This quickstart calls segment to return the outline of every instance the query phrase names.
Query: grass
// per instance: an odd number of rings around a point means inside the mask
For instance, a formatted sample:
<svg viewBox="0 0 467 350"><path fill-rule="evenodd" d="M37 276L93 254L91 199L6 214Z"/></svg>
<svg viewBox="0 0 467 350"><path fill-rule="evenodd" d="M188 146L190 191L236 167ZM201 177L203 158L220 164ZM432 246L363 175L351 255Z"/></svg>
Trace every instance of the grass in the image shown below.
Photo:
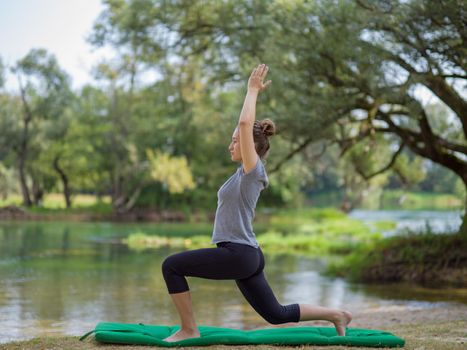
<svg viewBox="0 0 467 350"><path fill-rule="evenodd" d="M427 210L434 209L438 210L455 209L462 209L464 204L462 199L452 194L427 193L425 192L406 192L402 190L391 190L389 191L384 191L380 201L382 208L389 210L403 210L407 209L414 210Z"/></svg>
<svg viewBox="0 0 467 350"><path fill-rule="evenodd" d="M464 204L464 199L454 194L448 193L414 192L410 192L402 190L388 190L384 190L380 198L375 198L371 201L365 201L362 205L361 209L380 210L455 210L463 208ZM343 197L343 193L336 191L326 191L328 192L315 193L309 197L314 206L323 207L337 207L342 203Z"/></svg>
<svg viewBox="0 0 467 350"><path fill-rule="evenodd" d="M464 204L463 200L453 194L448 194L417 192L407 192L400 190L385 190L379 202L382 209L389 210L446 210L461 209ZM85 194L77 194L72 196L72 208L66 209L64 197L61 193L44 194L43 204L39 207L27 208L32 213L55 213L59 214L76 213L86 213L107 214L112 212L111 200L110 196L103 196L99 202L95 195ZM342 200L341 195L332 191L323 193L314 194L312 198L313 205L317 207L338 207ZM285 218L289 223L291 219L296 221L300 221L303 214L308 214L305 210L296 209L288 211L281 211L277 217L278 222ZM0 208L9 205L21 206L23 198L19 195L11 195L6 198L0 198ZM331 210L327 213L325 209L318 214L326 218L338 218L343 215ZM379 209L377 208L366 208L369 209Z"/></svg>
<svg viewBox="0 0 467 350"><path fill-rule="evenodd" d="M381 239L381 234L373 231L359 220L349 218L344 214L334 209L307 209L288 211L281 210L271 214L267 229L257 234L257 239L262 248L266 250L271 254L278 253L287 253L314 256L322 256L330 254L348 254L361 244L375 241ZM122 242L128 245L130 249L141 250L166 246L192 248L206 248L211 247L211 235L205 235L201 232L195 232L191 235L183 237L171 235L150 235L140 232L133 232ZM385 222L380 226L387 229L394 227L394 223Z"/></svg>
<svg viewBox="0 0 467 350"><path fill-rule="evenodd" d="M154 235L148 235L144 233L138 232L136 233L130 234L127 238L122 240L122 243L127 244L130 249L137 251L154 248L159 248L164 246L177 247L182 247L194 249L197 248L207 248L212 247L212 244L210 243L211 237L202 235L198 236L182 237L173 237Z"/></svg>
<svg viewBox="0 0 467 350"><path fill-rule="evenodd" d="M74 214L87 213L108 214L112 212L111 200L110 196L103 196L99 201L97 196L93 195L81 194L74 195L72 198L72 208L67 209L63 195L58 193L53 193L44 195L42 206L38 207L32 207L27 209L29 213L44 214ZM0 199L0 207L11 205L20 206L22 205L22 197L18 195L12 195L5 199Z"/></svg>
<svg viewBox="0 0 467 350"><path fill-rule="evenodd" d="M396 325L384 329L406 339L405 350L464 350L467 342L467 320L459 320L455 321L443 322ZM18 350L22 349L37 350L41 350L45 349L52 350L66 349L73 350L91 349L110 350L127 350L148 349L148 346L123 345L102 344L98 343L94 340L79 341L79 337L69 336L61 337L46 337L36 338L26 341L16 342L0 345L0 349L5 350ZM240 346L212 345L214 346L192 347L186 348L191 350L220 349L267 350L287 350L310 349L335 350L353 350L358 349L367 350L375 348L361 347L335 346L312 346L306 345L298 346L246 345Z"/></svg>
<svg viewBox="0 0 467 350"><path fill-rule="evenodd" d="M406 344L404 348L408 350L427 350L431 349L442 350L456 350L465 349L467 342L467 321L459 321L427 324L423 323L414 325L408 325L396 327L394 329L390 330L406 340Z"/></svg>

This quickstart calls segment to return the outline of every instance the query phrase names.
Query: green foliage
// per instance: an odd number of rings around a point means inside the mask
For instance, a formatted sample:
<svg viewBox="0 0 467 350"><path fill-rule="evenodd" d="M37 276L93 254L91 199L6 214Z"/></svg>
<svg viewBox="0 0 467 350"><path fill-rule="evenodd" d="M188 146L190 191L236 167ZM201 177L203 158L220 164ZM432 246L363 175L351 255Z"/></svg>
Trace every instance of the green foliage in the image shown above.
<svg viewBox="0 0 467 350"><path fill-rule="evenodd" d="M395 222L391 221L377 221L371 224L374 226L375 230L380 232L393 230L394 229L398 226L397 225Z"/></svg>
<svg viewBox="0 0 467 350"><path fill-rule="evenodd" d="M71 208L64 208L63 205L55 207L51 207L50 204L37 207L31 207L28 211L35 214L46 214L61 215L87 214L91 213L97 215L104 215L112 213L112 205L108 203L99 202L91 205L81 206L75 206Z"/></svg>
<svg viewBox="0 0 467 350"><path fill-rule="evenodd" d="M332 208L304 208L300 209L281 209L274 212L270 219L270 223L274 225L278 225L279 224L284 225L305 224L311 222L320 222L328 220L343 220L347 218L346 214L342 212Z"/></svg>
<svg viewBox="0 0 467 350"><path fill-rule="evenodd" d="M0 198L5 199L10 195L10 194L18 192L18 185L16 179L15 173L13 168L9 168L5 167L1 162L0 165Z"/></svg>
<svg viewBox="0 0 467 350"><path fill-rule="evenodd" d="M465 198L465 186L463 186L462 180L454 173L439 165L434 163L426 165L426 174L425 179L412 188L415 189L419 189L420 191L440 193L449 193L456 194L460 198Z"/></svg>
<svg viewBox="0 0 467 350"><path fill-rule="evenodd" d="M201 248L205 248L212 247L209 236L192 236L188 238L178 237L169 237L165 236L149 235L142 233L133 233L126 238L122 240L122 243L127 244L130 249L138 251L153 248L167 247L186 248L194 249Z"/></svg>
<svg viewBox="0 0 467 350"><path fill-rule="evenodd" d="M70 76L60 68L54 55L50 54L45 49L31 49L27 55L17 63L14 71L26 78L25 85L25 89L32 104L30 105L31 111L37 117L55 121L62 116L63 111L69 103L71 95L70 86Z"/></svg>
<svg viewBox="0 0 467 350"><path fill-rule="evenodd" d="M259 244L270 253L281 253L302 254L312 256L324 256L332 254L347 254L352 251L357 247L359 239L357 235L353 236L336 234L327 234L323 232L318 232L314 234L306 233L300 233L284 235L274 231L259 235L258 240ZM375 239L376 235L370 235L364 239Z"/></svg>
<svg viewBox="0 0 467 350"><path fill-rule="evenodd" d="M70 214L86 214L90 215L109 214L112 212L112 207L109 197L97 198L91 195L83 195L77 194L73 196L73 203L71 208L66 208L65 200L61 194L57 193L53 193L51 194L45 194L43 199L42 206L28 208L28 212L42 214L56 214L60 216ZM6 200L0 198L0 207L10 205L21 206L21 197L18 195L7 196Z"/></svg>
<svg viewBox="0 0 467 350"><path fill-rule="evenodd" d="M424 192L406 191L398 189L385 189L382 191L376 191L376 193L369 193L367 197L377 197L371 200L364 199L359 207L363 209L380 210L444 210L463 209L463 203L463 185L459 188L460 192L460 196L447 193L438 193ZM338 206L342 201L344 195L342 191L323 191L325 192L311 193L309 199L314 207L318 208L334 206Z"/></svg>
<svg viewBox="0 0 467 350"><path fill-rule="evenodd" d="M359 244L350 255L336 260L328 266L327 273L333 275L345 276L357 281L417 281L422 282L426 280L431 282L444 281L455 284L465 285L465 278L459 281L457 275L461 276L466 266L467 241L459 234L433 234L428 228L427 232L420 234L413 232L399 236L376 240Z"/></svg>
<svg viewBox="0 0 467 350"><path fill-rule="evenodd" d="M3 61L0 56L0 88L4 88L3 87L5 83L5 67Z"/></svg>
<svg viewBox="0 0 467 350"><path fill-rule="evenodd" d="M400 209L423 210L430 210L435 209L439 210L448 209L462 209L464 204L462 200L456 196L449 194L422 193L412 192L408 192L400 190L384 191L380 202L381 208L388 209Z"/></svg>
<svg viewBox="0 0 467 350"><path fill-rule="evenodd" d="M152 206L188 209L216 207L215 192L236 167L229 160L227 146L238 119L248 75L253 65L262 62L268 63L273 84L258 100L257 119L269 117L276 123L279 133L272 141L267 170L282 166L270 176L271 186L263 193L258 206L302 207L308 201L304 193L312 189L328 193L336 190L336 204L347 210L360 206L378 207L383 187L396 185L416 189L417 182L426 191L455 193L465 199L465 185L459 175L464 159L455 155L463 152L465 138L460 117L458 85L451 83L464 77L462 35L463 24L456 1L437 2L428 0L392 1L383 5L365 1L339 1L335 2L214 0L187 2L140 0L107 0L88 39L93 46L110 48L114 53L112 60L100 62L93 70L96 82L77 91L74 99L69 86L69 79L52 55L41 49L34 49L16 64L14 71L20 75L26 99L34 116L25 141L22 125L26 110L20 93L0 93L0 160L7 170L19 164L21 143L27 141L25 168L27 186L38 185L45 193L63 190L61 178L52 164L56 159L75 193L88 192L111 195L113 208L120 212L131 210L135 206ZM179 164L183 180L174 188L175 172L151 177L151 165L156 166L147 149L172 159L186 159ZM421 86L430 90L444 103L422 105L412 93ZM449 175L432 169L421 160L424 156L455 172ZM390 165L392 155L403 142L405 147L392 164L392 174L387 172L365 179ZM419 137L427 128L425 121L439 140L435 142ZM422 150L436 143L430 154Z"/></svg>
<svg viewBox="0 0 467 350"><path fill-rule="evenodd" d="M360 221L351 219L344 214L332 209L314 210L288 211L282 211L272 214L268 224L268 230L257 235L258 243L271 254L281 254L285 253L300 254L311 256L323 256L331 254L347 254L363 243L372 242L381 238L379 233L373 232ZM139 250L164 246L169 246L193 248L210 247L211 237L198 232L180 233L175 232L169 236L136 232L127 237L123 242L133 249Z"/></svg>
<svg viewBox="0 0 467 350"><path fill-rule="evenodd" d="M152 151L148 149L146 152L150 165L151 178L162 183L168 190L172 194L195 188L195 184L193 180L191 171L188 165L186 158L182 156L178 157L170 157L170 155Z"/></svg>
<svg viewBox="0 0 467 350"><path fill-rule="evenodd" d="M423 161L421 158L417 157L411 160L409 158L406 154L402 154L397 160L394 165L393 170L401 180L404 185L407 186L412 187L416 184L424 180L426 176L426 172L423 166Z"/></svg>

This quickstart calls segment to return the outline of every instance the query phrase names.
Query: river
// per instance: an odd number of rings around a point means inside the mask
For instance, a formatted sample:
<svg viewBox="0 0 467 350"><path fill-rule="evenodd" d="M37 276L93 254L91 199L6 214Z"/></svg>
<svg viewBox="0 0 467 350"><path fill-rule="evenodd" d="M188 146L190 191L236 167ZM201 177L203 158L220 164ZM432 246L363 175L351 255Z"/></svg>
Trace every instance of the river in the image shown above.
<svg viewBox="0 0 467 350"><path fill-rule="evenodd" d="M104 223L48 222L0 222L0 338L0 343L49 335L80 335L94 328L97 322L116 322L158 324L179 324L178 316L167 292L161 271L162 262L168 255L182 250L168 247L135 251L120 243L120 239L133 232L166 235L210 234L211 224L126 224ZM432 289L405 284L383 285L367 285L348 282L344 279L323 276L324 261L287 254L271 255L264 251L266 260L265 275L281 304L296 303L306 303L336 308L345 308L354 312L380 307L397 305L407 307L413 306L430 308L446 303L467 303L466 290ZM234 281L216 281L194 278L188 278L192 294L196 320L199 325L210 325L249 329L268 325L249 305L238 290Z"/></svg>

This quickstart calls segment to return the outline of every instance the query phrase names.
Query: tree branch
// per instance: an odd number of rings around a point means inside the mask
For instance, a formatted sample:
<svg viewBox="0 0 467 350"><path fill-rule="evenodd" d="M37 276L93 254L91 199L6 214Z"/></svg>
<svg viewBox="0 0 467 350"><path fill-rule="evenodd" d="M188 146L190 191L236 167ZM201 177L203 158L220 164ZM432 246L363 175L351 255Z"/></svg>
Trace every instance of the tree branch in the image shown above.
<svg viewBox="0 0 467 350"><path fill-rule="evenodd" d="M276 165L272 170L268 171L269 175L279 170L282 165L290 159L296 154L300 152L312 142L314 138L313 136L310 136L296 148L293 150L278 163Z"/></svg>
<svg viewBox="0 0 467 350"><path fill-rule="evenodd" d="M440 75L440 77L445 78L454 78L463 79L467 79L467 75L451 74L442 74L444 75Z"/></svg>
<svg viewBox="0 0 467 350"><path fill-rule="evenodd" d="M426 86L437 96L453 110L461 121L463 127L464 135L467 139L467 104L463 98L457 94L457 93L441 76L427 75L423 75L424 85Z"/></svg>
<svg viewBox="0 0 467 350"><path fill-rule="evenodd" d="M432 147L426 145L426 139L423 139L420 134L407 130L396 125L389 115L379 110L379 114L384 121L388 124L388 128L400 137L403 142L407 144L413 152L431 160L448 168L460 176L464 182L467 182L467 162L461 158L457 157L456 155L444 152L438 147ZM436 137L432 140L427 140L429 143L436 143ZM424 143L423 147L419 145L420 141Z"/></svg>
<svg viewBox="0 0 467 350"><path fill-rule="evenodd" d="M397 158L405 147L405 143L402 141L398 149L393 155L389 163L384 167L383 168L368 175L364 174L363 170L361 170L357 165L356 167L356 171L367 181L371 178L384 172L388 170L392 167L395 162Z"/></svg>
<svg viewBox="0 0 467 350"><path fill-rule="evenodd" d="M467 104L463 98L446 82L442 75L435 75L430 72L419 72L412 66L400 57L380 47L379 49L384 53L388 59L393 61L398 64L407 71L412 74L424 85L432 91L432 92L452 109L460 120L462 124L465 138L467 138ZM393 32L390 28L386 30L390 30Z"/></svg>
<svg viewBox="0 0 467 350"><path fill-rule="evenodd" d="M360 131L359 134L354 137L352 137L344 139L335 139L334 141L338 143L338 144L341 149L341 153L340 151L339 158L340 158L353 146L360 141L370 135L371 131L371 129L370 128L363 131Z"/></svg>
<svg viewBox="0 0 467 350"><path fill-rule="evenodd" d="M318 159L322 157L325 152L327 148L327 144L325 143L324 142L321 151L316 154L308 155L307 155L305 151L305 153L306 157L309 162L311 162Z"/></svg>

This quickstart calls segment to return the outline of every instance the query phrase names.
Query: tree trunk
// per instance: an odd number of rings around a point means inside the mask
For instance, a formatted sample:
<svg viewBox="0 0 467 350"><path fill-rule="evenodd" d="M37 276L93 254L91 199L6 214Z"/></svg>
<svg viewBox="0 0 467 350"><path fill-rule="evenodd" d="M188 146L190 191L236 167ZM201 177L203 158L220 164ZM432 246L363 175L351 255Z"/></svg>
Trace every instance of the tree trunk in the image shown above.
<svg viewBox="0 0 467 350"><path fill-rule="evenodd" d="M467 174L465 174L462 178L466 192L465 190L466 195L464 199L464 213L461 226L460 226L459 230L459 234L465 239L467 239Z"/></svg>
<svg viewBox="0 0 467 350"><path fill-rule="evenodd" d="M63 170L64 169L61 169L59 165L59 161L60 155L58 155L54 158L53 165L54 169L56 170L59 175L63 185L63 192L66 204L66 208L71 208L71 191L69 185L69 181L67 176Z"/></svg>
<svg viewBox="0 0 467 350"><path fill-rule="evenodd" d="M467 197L466 195L464 206L464 214L463 218L462 223L459 230L459 234L466 239L467 239Z"/></svg>
<svg viewBox="0 0 467 350"><path fill-rule="evenodd" d="M19 157L18 167L19 171L20 182L23 199L23 205L27 207L33 206L32 205L32 203L29 191L27 184L25 170L25 165L24 158L23 154L20 154Z"/></svg>
<svg viewBox="0 0 467 350"><path fill-rule="evenodd" d="M140 182L133 192L129 199L128 200L125 204L125 208L127 212L128 211L132 210L136 203L136 202L140 195L143 188L143 184L144 183Z"/></svg>
<svg viewBox="0 0 467 350"><path fill-rule="evenodd" d="M33 178L32 191L33 197L33 201L34 205L38 206L40 205L43 198L44 192L39 183Z"/></svg>
<svg viewBox="0 0 467 350"><path fill-rule="evenodd" d="M112 198L113 210L117 213L123 213L126 211L125 206L126 200L127 202L127 197L123 188L124 188L124 178L121 174L117 173L114 177L113 189L112 194Z"/></svg>
<svg viewBox="0 0 467 350"><path fill-rule="evenodd" d="M430 75L425 75L424 80L425 78L424 85L427 87L437 96L448 106L454 111L460 120L462 124L465 138L467 135L467 103L462 97L458 95L456 91L447 83L445 78L438 76Z"/></svg>
<svg viewBox="0 0 467 350"><path fill-rule="evenodd" d="M23 122L22 138L18 154L19 162L19 167L20 181L23 198L23 205L28 207L32 206L32 203L28 187L27 186L25 170L25 164L27 157L28 146L29 128L29 124L32 120L33 115L30 108L26 98L26 93L23 87L20 76L18 73L18 82L20 87L21 97L24 109Z"/></svg>

